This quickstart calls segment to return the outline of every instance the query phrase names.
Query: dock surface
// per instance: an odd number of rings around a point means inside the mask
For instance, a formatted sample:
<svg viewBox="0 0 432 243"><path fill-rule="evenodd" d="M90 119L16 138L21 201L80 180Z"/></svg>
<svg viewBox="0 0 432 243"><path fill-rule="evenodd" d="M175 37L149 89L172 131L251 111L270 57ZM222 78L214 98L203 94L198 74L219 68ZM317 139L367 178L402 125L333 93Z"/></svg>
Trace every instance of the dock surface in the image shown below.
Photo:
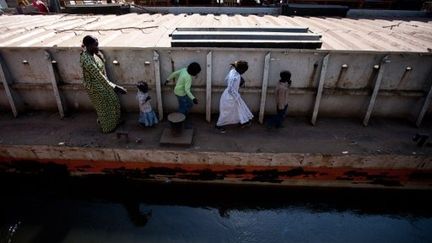
<svg viewBox="0 0 432 243"><path fill-rule="evenodd" d="M299 118L287 119L284 129L270 130L256 123L247 128L230 127L225 134L218 133L213 124L207 124L201 116L191 118L191 123L195 131L194 144L190 147L159 146L161 131L169 125L164 121L155 128L140 128L136 122L137 116L133 114L127 114L126 123L116 131L128 134L128 140L122 136L117 138L116 132L109 134L101 134L95 122L96 117L93 113L73 115L60 121L56 115L44 113L38 114L34 113L22 116L15 120L11 117L3 116L0 120L0 172L51 175L73 175L104 174L144 180L241 184L258 184L292 186L412 189L431 189L432 181L432 148L429 140L423 147L418 147L411 139L419 130L402 121L375 120L373 124L366 129L357 121L336 119L320 121L318 126L312 127ZM430 132L431 123L423 128Z"/></svg>
<svg viewBox="0 0 432 243"><path fill-rule="evenodd" d="M362 126L361 119L325 118L320 119L315 126L311 126L308 118L296 117L290 117L285 120L283 128L275 129L269 129L255 121L251 127L243 128L236 126L229 127L224 135L214 128L214 123L206 123L204 115L195 115L190 119L195 133L192 147L159 146L159 140L163 129L169 127L168 122L164 121L153 128L141 128L137 122L138 114L130 113L125 114L126 122L116 131L127 132L130 140L127 144L123 138L117 139L116 132L105 134L101 133L96 122L96 114L91 112L81 112L59 120L58 113L36 112L24 114L14 119L10 113L3 113L0 117L0 145L39 145L58 146L62 142L67 146L89 148L150 149L165 150L178 150L192 152L231 152L254 153L293 153L343 155L344 150L347 154L372 155L432 155L432 146L426 146L419 148L412 138L417 132L429 132L432 128L432 122L426 119L420 130L406 120L374 118L368 127ZM217 120L215 116L213 121Z"/></svg>

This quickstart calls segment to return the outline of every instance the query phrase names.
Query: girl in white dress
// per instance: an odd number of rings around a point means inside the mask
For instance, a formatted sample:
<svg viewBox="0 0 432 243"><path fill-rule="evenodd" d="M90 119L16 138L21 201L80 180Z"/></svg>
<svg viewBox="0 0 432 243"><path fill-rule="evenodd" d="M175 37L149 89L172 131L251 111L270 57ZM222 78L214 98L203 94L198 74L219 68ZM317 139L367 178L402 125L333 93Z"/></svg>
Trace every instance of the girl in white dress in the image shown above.
<svg viewBox="0 0 432 243"><path fill-rule="evenodd" d="M246 104L241 97L239 93L239 87L244 84L244 80L240 75L247 71L248 67L248 63L245 61L237 61L233 64L231 64L232 67L225 79L226 84L227 82L227 87L224 91L220 99L219 116L216 126L221 132L225 132L223 126L231 124L249 125L253 116Z"/></svg>

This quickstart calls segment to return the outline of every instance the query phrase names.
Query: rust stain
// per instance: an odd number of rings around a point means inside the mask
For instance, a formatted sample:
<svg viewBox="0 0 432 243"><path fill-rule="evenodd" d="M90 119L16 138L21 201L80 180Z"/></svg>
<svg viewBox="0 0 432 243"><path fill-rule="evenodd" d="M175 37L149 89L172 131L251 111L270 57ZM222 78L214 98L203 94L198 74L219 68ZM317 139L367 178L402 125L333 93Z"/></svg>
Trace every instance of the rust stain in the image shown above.
<svg viewBox="0 0 432 243"><path fill-rule="evenodd" d="M363 176L363 177L368 175L368 173L367 172L359 171L351 170L344 173L344 175L348 177L356 177Z"/></svg>
<svg viewBox="0 0 432 243"><path fill-rule="evenodd" d="M340 70L337 80L335 87L337 88L341 88L341 84L340 83L342 79L343 81L343 77L344 78L347 71L347 68L341 67Z"/></svg>
<svg viewBox="0 0 432 243"><path fill-rule="evenodd" d="M428 181L432 181L432 172L430 171L415 171L409 175L409 179L414 180Z"/></svg>
<svg viewBox="0 0 432 243"><path fill-rule="evenodd" d="M405 82L409 76L409 75L411 72L411 70L405 70L402 76L401 77L401 78L396 87L396 89L400 89L401 86L405 85Z"/></svg>
<svg viewBox="0 0 432 243"><path fill-rule="evenodd" d="M379 72L379 69L377 69L373 68L373 71L372 71L367 83L365 88L367 88L372 89L374 81L376 80L378 72Z"/></svg>
<svg viewBox="0 0 432 243"><path fill-rule="evenodd" d="M318 64L316 61L313 66L313 70L310 76L309 81L309 87L312 88L313 88L314 82L315 82L315 78L318 66Z"/></svg>
<svg viewBox="0 0 432 243"><path fill-rule="evenodd" d="M150 162L126 162L104 161L62 160L50 161L52 160L24 160L0 158L0 172L9 173L40 174L51 174L59 176L68 176L72 173L79 172L101 174L109 174L142 179L175 178L194 181L198 180L205 181L220 181L225 180L232 181L281 183L285 181L294 180L333 181L346 181L355 184L365 184L391 186L401 186L405 183L415 181L426 185L432 183L432 170L402 169L382 169L378 168L356 169L345 167L329 168L331 167L301 167L279 166L237 166L217 164L213 165L203 164L154 163Z"/></svg>

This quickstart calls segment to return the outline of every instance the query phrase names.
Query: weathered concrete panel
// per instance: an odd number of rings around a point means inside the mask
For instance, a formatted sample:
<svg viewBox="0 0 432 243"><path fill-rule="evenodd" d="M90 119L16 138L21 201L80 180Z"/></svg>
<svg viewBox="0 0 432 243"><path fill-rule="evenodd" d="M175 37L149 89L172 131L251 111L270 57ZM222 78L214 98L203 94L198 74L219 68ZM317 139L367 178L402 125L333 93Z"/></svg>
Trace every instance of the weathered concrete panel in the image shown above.
<svg viewBox="0 0 432 243"><path fill-rule="evenodd" d="M261 88L263 75L264 61L264 57L267 51L239 51L235 50L227 51L213 51L213 86L219 86L226 87L225 78L228 73L230 69L230 64L238 60L243 60L247 61L249 65L249 69L242 75L245 80L245 87L252 87Z"/></svg>
<svg viewBox="0 0 432 243"><path fill-rule="evenodd" d="M378 96L376 104L372 114L373 116L388 117L392 117L409 119L413 119L417 114L419 97L406 97L403 99L401 99L397 96ZM397 110L397 112L394 111Z"/></svg>
<svg viewBox="0 0 432 243"><path fill-rule="evenodd" d="M258 118L257 113L259 112L260 102L260 93L254 92L240 92L245 102L251 111L255 116L255 118Z"/></svg>
<svg viewBox="0 0 432 243"><path fill-rule="evenodd" d="M327 68L327 74L325 80L324 88L341 89L361 89L366 88L371 86L369 82L370 78L374 71L374 65L379 64L382 57L382 55L379 55L367 53L331 53L329 59L329 64Z"/></svg>
<svg viewBox="0 0 432 243"><path fill-rule="evenodd" d="M322 64L322 60L326 53L320 52L299 52L281 51L279 52L275 51L271 51L271 56L269 76L269 87L275 87L280 79L280 72L284 70L290 71L292 75L292 87L299 88L308 88L317 87L318 78Z"/></svg>
<svg viewBox="0 0 432 243"><path fill-rule="evenodd" d="M19 90L18 95L20 97L20 101L22 101L24 105L24 108L30 110L40 110L57 111L57 107L55 98L52 89L25 89L23 90Z"/></svg>
<svg viewBox="0 0 432 243"><path fill-rule="evenodd" d="M116 83L123 84L130 84L134 85L141 81L146 81L151 88L155 83L154 73L153 50L122 48L124 49L113 49L109 48L102 51L106 60L106 67L108 75L111 80Z"/></svg>
<svg viewBox="0 0 432 243"><path fill-rule="evenodd" d="M382 83L372 116L404 117L409 119L417 113L425 95L432 83L430 76L432 72L432 54L406 53L351 52L331 51L324 86L323 98L319 110L319 115L337 117L362 116L365 112L379 68L373 66L380 64L383 56L389 56L390 62L385 63ZM168 48L155 50L159 53L161 82L163 83L172 71L186 66L195 60L203 67L201 73L193 80L192 91L200 102L192 108L192 112L201 113L205 112L206 64L206 57L209 51L213 51L212 60L212 96L211 113L218 113L220 96L226 86L224 80L230 68L230 63L242 59L249 62L249 70L243 75L247 86L240 88L240 92L251 110L255 113L259 111L265 56L268 50L243 49L239 51L235 49L217 48L200 48L196 49L184 48ZM274 89L279 79L280 70L289 70L292 74L292 85L289 111L291 115L309 116L315 99L317 84L321 70L322 59L329 52L320 50L270 50L269 82L264 114L271 114L275 113ZM18 95L17 99L24 102L31 109L52 110L56 105L50 82L49 62L44 48L2 48L1 53L12 74L12 88ZM119 96L124 110L133 112L138 111L135 86L138 81L144 80L149 82L153 108L157 106L156 98L154 49L146 48L103 48L108 75L111 80L128 88L129 94ZM73 109L91 110L92 106L82 85L82 72L79 61L80 48L52 48L47 50L56 62L54 70L58 72L59 87L67 106ZM162 102L165 113L177 110L177 100L173 93L174 84L162 88ZM9 107L6 99L0 99L1 107Z"/></svg>
<svg viewBox="0 0 432 243"><path fill-rule="evenodd" d="M431 82L430 76L432 73L432 56L428 55L404 53L405 54L397 54L389 55L390 63L386 63L386 71L383 77L383 80L381 85L381 89L386 90L428 90L430 86Z"/></svg>
<svg viewBox="0 0 432 243"><path fill-rule="evenodd" d="M3 110L10 111L11 109L7 99L7 97L5 93L5 91L2 85L0 85L0 110Z"/></svg>
<svg viewBox="0 0 432 243"><path fill-rule="evenodd" d="M366 112L367 106L369 100L369 96L364 96L344 94L335 94L331 95L323 95L319 112L320 115L327 117L353 117L358 118L363 117Z"/></svg>
<svg viewBox="0 0 432 243"><path fill-rule="evenodd" d="M5 61L8 68L12 77L14 83L32 83L36 84L45 83L49 83L50 78L49 74L49 70L47 64L49 63L44 49L34 48L29 49L17 48L11 49L1 49L0 53Z"/></svg>
<svg viewBox="0 0 432 243"><path fill-rule="evenodd" d="M82 89L77 89L78 87L64 87L60 90L62 94L65 99L66 105L69 109L79 111L91 111L95 110L90 100L86 91L80 85L78 86Z"/></svg>
<svg viewBox="0 0 432 243"><path fill-rule="evenodd" d="M80 48L55 48L51 49L48 49L53 58L56 62L58 72L60 77L60 82L68 84L81 84L83 79L83 75L82 70L80 64L80 55L81 51Z"/></svg>

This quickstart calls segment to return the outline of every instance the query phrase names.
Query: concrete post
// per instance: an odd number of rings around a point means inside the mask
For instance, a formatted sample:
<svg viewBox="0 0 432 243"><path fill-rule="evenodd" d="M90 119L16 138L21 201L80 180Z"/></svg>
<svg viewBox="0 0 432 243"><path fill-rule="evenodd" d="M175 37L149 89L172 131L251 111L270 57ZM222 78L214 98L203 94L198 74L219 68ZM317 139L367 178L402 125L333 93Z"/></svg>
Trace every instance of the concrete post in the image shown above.
<svg viewBox="0 0 432 243"><path fill-rule="evenodd" d="M386 56L382 59L380 66L380 69L378 73L374 88L370 101L366 114L363 121L363 125L366 126L367 126L372 112L375 104L376 100L381 84L385 68L385 64L390 62L389 58L390 57Z"/></svg>
<svg viewBox="0 0 432 243"><path fill-rule="evenodd" d="M312 117L311 121L312 125L315 125L317 117L321 99L323 90L323 86L324 86L327 69L329 57L329 54L328 54L324 57L322 66L321 68L320 77L318 85L317 95L316 96L314 108Z"/></svg>
<svg viewBox="0 0 432 243"><path fill-rule="evenodd" d="M267 94L268 82L269 75L270 59L271 54L270 52L266 54L265 59L263 77L262 88L260 105L259 118L259 122L262 124L264 120L265 106Z"/></svg>
<svg viewBox="0 0 432 243"><path fill-rule="evenodd" d="M160 66L159 55L157 51L154 51L154 56L153 58L154 62L155 80L156 90L157 102L159 118L161 120L163 120L163 115L162 96L161 83Z"/></svg>

